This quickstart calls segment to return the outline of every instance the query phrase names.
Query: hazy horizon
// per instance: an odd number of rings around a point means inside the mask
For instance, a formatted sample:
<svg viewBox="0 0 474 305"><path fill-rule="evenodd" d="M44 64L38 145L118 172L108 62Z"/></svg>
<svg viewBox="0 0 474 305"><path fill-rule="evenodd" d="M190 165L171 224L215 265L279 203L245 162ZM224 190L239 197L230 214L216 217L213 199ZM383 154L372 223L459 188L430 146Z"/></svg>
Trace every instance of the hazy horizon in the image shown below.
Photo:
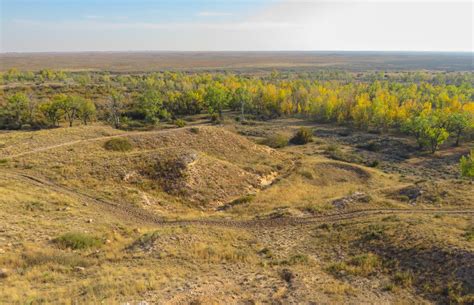
<svg viewBox="0 0 474 305"><path fill-rule="evenodd" d="M244 0L240 1L180 0L175 1L127 0L106 1L92 0L72 0L67 2L56 0L2 0L0 53L103 52L227 52L288 51L315 52L472 52L472 22L473 6L471 1L384 0L380 1L354 0L337 1L279 0Z"/></svg>

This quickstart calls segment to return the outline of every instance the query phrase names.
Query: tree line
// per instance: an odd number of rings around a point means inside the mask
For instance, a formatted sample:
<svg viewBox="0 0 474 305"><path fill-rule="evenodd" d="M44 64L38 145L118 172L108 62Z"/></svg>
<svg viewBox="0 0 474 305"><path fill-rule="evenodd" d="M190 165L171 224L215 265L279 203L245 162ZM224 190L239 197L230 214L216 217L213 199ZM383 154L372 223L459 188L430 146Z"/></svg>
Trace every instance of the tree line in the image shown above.
<svg viewBox="0 0 474 305"><path fill-rule="evenodd" d="M87 124L93 120L105 121L117 128L156 124L161 121L175 120L181 116L207 112L214 121L221 121L224 110L232 110L239 113L239 118L263 120L294 115L307 117L319 122L330 122L349 125L362 130L374 130L378 132L393 130L413 135L421 148L434 152L451 136L457 145L463 135L472 134L474 127L474 91L470 81L453 84L426 82L415 83L384 80L363 81L331 80L322 80L302 76L289 78L277 72L262 76L210 73L189 74L165 72L142 75L120 75L106 78L107 74L93 77L90 81L100 84L105 88L103 94L94 100L74 93L56 93L41 99L22 91L5 95L0 101L0 128L18 129L55 127L64 121L71 127L77 121Z"/></svg>

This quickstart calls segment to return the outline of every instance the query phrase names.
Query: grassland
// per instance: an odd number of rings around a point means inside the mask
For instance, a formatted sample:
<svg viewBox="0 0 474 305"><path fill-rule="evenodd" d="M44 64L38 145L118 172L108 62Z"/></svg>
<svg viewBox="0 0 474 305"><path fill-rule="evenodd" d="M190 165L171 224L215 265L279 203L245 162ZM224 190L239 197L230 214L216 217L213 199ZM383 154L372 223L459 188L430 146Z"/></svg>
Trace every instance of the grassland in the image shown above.
<svg viewBox="0 0 474 305"><path fill-rule="evenodd" d="M217 127L189 118L188 127L138 131L120 131L100 124L35 131L0 132L0 270L0 303L17 304L137 303L144 300L152 304L304 304L317 303L384 304L471 304L474 300L473 287L474 258L472 181L460 178L457 166L459 156L467 152L473 143L466 143L458 148L445 147L434 156L416 152L414 140L403 136L349 131L341 127L298 119L282 119L241 124L229 119ZM274 149L259 143L276 133L288 138L303 125L313 130L313 141L304 145L291 145ZM359 143L391 141L390 149L368 149ZM127 149L110 149L107 143L115 138L127 143Z"/></svg>
<svg viewBox="0 0 474 305"><path fill-rule="evenodd" d="M431 70L454 71L470 71L465 67L470 67L472 63L472 53L435 53L413 52L91 52L87 53L35 53L31 54L15 53L0 54L0 71L6 71L12 68L24 70L57 69L79 71L89 70L98 71L127 72L136 72L166 70L226 70L247 71L270 70L276 68L302 71L320 68L342 69L352 71L381 70Z"/></svg>

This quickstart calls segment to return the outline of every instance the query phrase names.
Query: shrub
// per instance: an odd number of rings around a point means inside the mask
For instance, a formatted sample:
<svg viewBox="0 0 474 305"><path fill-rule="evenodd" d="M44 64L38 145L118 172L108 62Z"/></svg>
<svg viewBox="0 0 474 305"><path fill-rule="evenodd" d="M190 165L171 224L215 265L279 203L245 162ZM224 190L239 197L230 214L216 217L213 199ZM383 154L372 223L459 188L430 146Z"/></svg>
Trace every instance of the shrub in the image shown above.
<svg viewBox="0 0 474 305"><path fill-rule="evenodd" d="M62 248L67 248L75 250L80 249L85 249L93 247L97 247L101 245L102 241L98 238L87 234L75 232L69 232L53 240L53 242L60 246Z"/></svg>
<svg viewBox="0 0 474 305"><path fill-rule="evenodd" d="M474 178L474 150L471 150L470 155L461 157L460 162L461 176L466 177Z"/></svg>
<svg viewBox="0 0 474 305"><path fill-rule="evenodd" d="M109 140L104 144L105 149L113 151L121 151L123 152L128 151L132 149L132 145L128 139L124 138L114 138Z"/></svg>
<svg viewBox="0 0 474 305"><path fill-rule="evenodd" d="M174 125L175 125L180 128L184 127L186 124L186 122L185 121L181 119L178 119L174 121Z"/></svg>
<svg viewBox="0 0 474 305"><path fill-rule="evenodd" d="M282 148L288 145L288 138L283 135L279 134L275 134L266 138L263 142L263 144L273 148Z"/></svg>
<svg viewBox="0 0 474 305"><path fill-rule="evenodd" d="M312 141L312 130L308 128L303 127L301 128L300 128L290 141L292 144L299 145L303 145L308 143Z"/></svg>
<svg viewBox="0 0 474 305"><path fill-rule="evenodd" d="M193 127L189 129L191 133L198 134L199 132L199 128L195 127Z"/></svg>

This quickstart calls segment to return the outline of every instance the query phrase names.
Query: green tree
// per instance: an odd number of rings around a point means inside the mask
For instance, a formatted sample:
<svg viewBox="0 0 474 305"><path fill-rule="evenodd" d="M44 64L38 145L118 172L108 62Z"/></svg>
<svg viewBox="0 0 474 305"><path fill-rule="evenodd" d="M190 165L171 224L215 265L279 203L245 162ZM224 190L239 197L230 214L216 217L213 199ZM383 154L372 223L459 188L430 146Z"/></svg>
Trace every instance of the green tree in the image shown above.
<svg viewBox="0 0 474 305"><path fill-rule="evenodd" d="M124 106L124 96L118 92L114 91L112 91L107 104L108 116L107 114L108 119L113 126L118 129L121 125L121 118Z"/></svg>
<svg viewBox="0 0 474 305"><path fill-rule="evenodd" d="M63 106L63 101L61 96L57 96L52 99L46 102L40 103L39 108L40 112L44 115L51 126L58 126L61 118L63 114L62 108Z"/></svg>
<svg viewBox="0 0 474 305"><path fill-rule="evenodd" d="M78 118L79 109L81 104L84 102L84 98L80 96L75 95L73 96L66 96L62 101L62 109L66 118L66 119L69 123L69 126L72 127L73 125L74 120Z"/></svg>
<svg viewBox="0 0 474 305"><path fill-rule="evenodd" d="M90 100L88 99L83 99L79 104L78 112L78 116L86 126L92 119L95 116L96 110L95 104Z"/></svg>
<svg viewBox="0 0 474 305"><path fill-rule="evenodd" d="M461 135L468 129L472 129L474 126L474 121L471 115L467 112L458 112L451 114L448 119L448 130L455 135L456 139L455 145L459 147L459 143Z"/></svg>
<svg viewBox="0 0 474 305"><path fill-rule="evenodd" d="M138 97L137 108L138 112L142 113L144 117L146 122L150 123L154 123L160 118L168 118L168 113L163 107L162 97L158 91L153 89L147 89Z"/></svg>
<svg viewBox="0 0 474 305"><path fill-rule="evenodd" d="M6 105L0 111L0 115L5 123L5 125L15 128L21 129L23 125L27 123L31 123L32 117L32 104L30 99L23 93L17 93L10 96L6 98Z"/></svg>
<svg viewBox="0 0 474 305"><path fill-rule="evenodd" d="M446 128L442 127L439 116L436 114L431 113L427 115L422 113L422 114L413 117L408 119L405 123L403 127L404 130L414 135L420 147L421 148L428 147L432 153L436 152L440 145L449 137L449 133Z"/></svg>
<svg viewBox="0 0 474 305"><path fill-rule="evenodd" d="M235 91L231 101L235 108L236 108L237 104L241 113L241 120L244 121L245 119L245 109L251 107L252 99L252 95L250 91L245 87L240 87L235 90Z"/></svg>
<svg viewBox="0 0 474 305"><path fill-rule="evenodd" d="M217 83L209 86L206 91L204 98L208 108L208 112L211 114L217 113L221 119L223 110L227 106L228 102L228 94L226 89L221 83Z"/></svg>

